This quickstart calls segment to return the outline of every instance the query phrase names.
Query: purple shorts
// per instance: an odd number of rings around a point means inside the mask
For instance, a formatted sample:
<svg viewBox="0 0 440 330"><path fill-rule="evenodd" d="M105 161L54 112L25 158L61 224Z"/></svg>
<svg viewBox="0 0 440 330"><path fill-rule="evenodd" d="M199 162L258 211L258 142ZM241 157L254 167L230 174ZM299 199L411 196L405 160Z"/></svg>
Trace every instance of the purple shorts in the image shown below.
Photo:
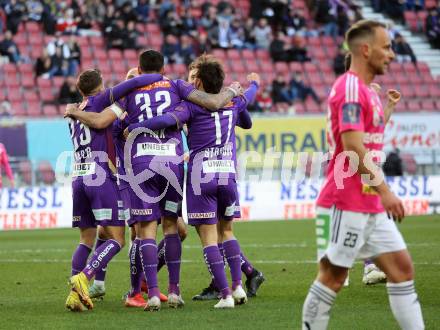
<svg viewBox="0 0 440 330"><path fill-rule="evenodd" d="M241 218L240 200L239 199L238 185L236 183L235 187L236 195L236 202L235 207L234 218L238 218L237 219Z"/></svg>
<svg viewBox="0 0 440 330"><path fill-rule="evenodd" d="M183 172L183 164L174 164L170 162L164 163L137 164L133 165L133 172L136 176L147 168L152 170L145 181L140 183L137 188L130 187L131 207L131 214L128 223L130 226L137 222L160 221L162 216L173 217L177 219L178 215L179 204L182 200ZM136 193L136 188L141 190L141 194Z"/></svg>
<svg viewBox="0 0 440 330"><path fill-rule="evenodd" d="M125 221L119 218L120 211L119 206L121 204L120 197L117 185L115 181L107 177L101 186L91 186L84 183L82 177L79 177L72 182L73 209L72 227L86 228L99 226L125 226Z"/></svg>
<svg viewBox="0 0 440 330"><path fill-rule="evenodd" d="M118 206L119 210L119 218L122 219L128 223L129 223L130 218L131 200L130 190L128 185L121 188L119 189L120 199Z"/></svg>
<svg viewBox="0 0 440 330"><path fill-rule="evenodd" d="M186 191L186 196L188 219L188 223L193 226L204 224L216 224L218 219L229 220L233 220L236 207L237 196L236 187L236 183L235 179L227 179L227 184L219 184L220 179L214 179L207 183L203 183L198 187L193 187L188 179L188 183Z"/></svg>

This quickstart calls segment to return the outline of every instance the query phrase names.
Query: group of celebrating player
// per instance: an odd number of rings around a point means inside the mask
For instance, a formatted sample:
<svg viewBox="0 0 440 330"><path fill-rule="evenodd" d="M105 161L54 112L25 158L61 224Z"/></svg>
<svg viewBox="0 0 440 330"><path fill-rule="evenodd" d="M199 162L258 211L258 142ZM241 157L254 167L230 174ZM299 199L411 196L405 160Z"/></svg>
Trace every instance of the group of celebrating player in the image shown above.
<svg viewBox="0 0 440 330"><path fill-rule="evenodd" d="M174 308L184 305L179 286L182 242L186 236L186 227L180 217L183 192L185 188L188 223L195 227L202 243L205 261L212 276L212 284L194 299L220 298L215 308L230 308L247 301L247 296L254 296L265 277L246 260L232 231L232 220L237 214L238 199L236 175L235 125L248 130L253 124L246 107L254 98L260 82L257 73L249 74L249 88L243 92L239 84L235 83L223 89L224 72L220 63L213 56L203 55L190 64L188 82L167 79L163 74L163 55L149 49L140 54L138 70L130 70L126 81L110 89L104 90L100 73L95 70L87 70L79 76L77 85L85 100L79 105L68 105L65 116L70 118L71 137L75 148L73 178L73 226L80 228L80 243L72 258L71 290L65 305L74 312L93 308L92 298L104 295L103 282L106 266L124 245L124 231L126 221L131 229L130 266L131 288L126 298L126 306L143 307L147 310L160 310L161 298ZM327 329L330 310L356 258L367 259L364 282L369 283L386 279L390 305L394 316L402 329L424 329L421 308L415 291L413 265L404 241L395 223L404 219L403 203L389 190L378 164L381 160L384 129L401 94L393 89L387 92L389 102L386 108L382 108L379 86L373 83L375 76L385 73L394 56L386 25L379 22L364 19L354 24L345 35L350 57L349 70L335 81L328 99L327 137L330 158L327 176L317 202L317 229L319 272L306 297L303 308L303 329ZM158 288L157 271L166 263L169 274L168 297L162 296ZM182 131L185 127L190 152L185 176ZM157 226L161 222L165 239L156 246ZM148 302L141 295L143 277L147 282ZM230 266L232 283L229 287L225 272L225 262ZM242 286L241 271L246 274L247 295ZM88 262L88 257L94 244L96 249ZM89 282L94 276L95 280L89 292Z"/></svg>
<svg viewBox="0 0 440 330"><path fill-rule="evenodd" d="M80 243L72 258L71 290L65 306L74 312L93 308L92 298L102 296L105 292L103 281L107 264L123 248L126 222L130 227L132 240L129 254L130 264L131 288L126 298L126 306L143 307L147 310L160 310L161 301L167 301L170 307L176 308L185 305L180 293L180 270L182 242L186 235L186 226L180 218L184 178L184 150L181 129L186 125L190 151L186 179L186 205L189 224L195 226L202 242L205 261L212 276L212 283L195 300L221 298L215 308L230 308L247 302L247 296L254 296L264 279L263 274L254 268L243 254L232 230L232 220L237 215L238 197L235 175L236 171L235 125L247 129L253 125L246 107L255 97L259 84L259 76L253 73L248 76L250 86L244 93L236 82L222 91L224 74L221 64L211 56L203 55L190 65L190 82L170 80L163 76L164 58L158 51L148 50L140 53L138 70L130 70L126 81L110 89L104 90L101 75L97 70L86 70L79 76L77 85L85 100L79 105L68 105L65 116L70 118L70 129L74 147L73 194L73 226L80 228ZM169 276L168 296L164 297L158 289L157 270L167 264ZM156 247L157 225L162 224L164 240ZM231 271L232 287L227 282L224 259L228 264ZM146 281L148 298L146 302L141 293L143 277ZM242 286L241 276L242 270L246 276L247 295ZM96 249L88 262L88 257L94 244ZM95 280L89 291L89 282L94 276Z"/></svg>

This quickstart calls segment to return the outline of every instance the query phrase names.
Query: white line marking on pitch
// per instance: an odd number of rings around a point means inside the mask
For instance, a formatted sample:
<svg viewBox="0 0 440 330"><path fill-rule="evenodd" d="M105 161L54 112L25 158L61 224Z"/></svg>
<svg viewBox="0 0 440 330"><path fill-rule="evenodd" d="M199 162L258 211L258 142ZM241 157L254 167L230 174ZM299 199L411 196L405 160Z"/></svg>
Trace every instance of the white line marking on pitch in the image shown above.
<svg viewBox="0 0 440 330"><path fill-rule="evenodd" d="M314 245L310 245L305 243L298 243L300 244L292 243L286 243L284 244L241 244L240 246L243 248L257 248L255 249L264 248L302 248L315 247ZM15 254L38 253L56 253L73 252L73 249L54 249L51 248L47 249L36 249L0 250L0 254ZM413 247L428 247L439 246L440 243L407 243L408 246ZM197 245L183 244L183 248L188 249L201 249L201 245Z"/></svg>
<svg viewBox="0 0 440 330"><path fill-rule="evenodd" d="M0 263L71 263L71 259L0 259ZM254 260L253 263L258 264L317 264L316 260ZM414 265L433 265L435 266L440 265L440 262L415 262ZM184 259L180 262L185 263L202 263L203 259L197 260ZM128 265L128 260L116 260L118 259L110 261L113 263L127 263ZM360 264L364 261L356 261L356 264Z"/></svg>

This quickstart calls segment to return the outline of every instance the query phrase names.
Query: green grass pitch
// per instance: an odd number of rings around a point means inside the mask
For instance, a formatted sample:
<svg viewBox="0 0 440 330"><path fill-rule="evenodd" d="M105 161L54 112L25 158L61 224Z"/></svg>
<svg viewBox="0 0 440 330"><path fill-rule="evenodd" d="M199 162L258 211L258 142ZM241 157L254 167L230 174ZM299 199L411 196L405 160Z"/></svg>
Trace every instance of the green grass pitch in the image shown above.
<svg viewBox="0 0 440 330"><path fill-rule="evenodd" d="M194 229L190 228L188 239L184 242L181 286L186 305L183 309L169 310L165 304L159 313L151 313L123 307L121 296L127 291L129 284L129 274L127 252L127 247L109 264L106 282L107 294L103 302L96 302L94 310L81 313L71 313L65 309L64 304L68 291L67 282L70 270L70 257L78 239L77 230L71 229L13 232L0 232L0 328L13 329L17 328L124 329L148 328L153 329L300 329L302 304L309 287L316 274L314 221L276 221L271 222L236 223L235 230L244 252L259 270L263 271L267 279L260 289L258 297L251 299L247 305L237 307L233 310L213 310L214 302L192 302L191 297L207 285L209 278L203 260L199 241ZM416 286L422 306L427 329L440 329L440 216L409 217L399 226L405 238L416 265ZM338 297L332 311L329 329L398 329L390 310L384 284L366 288L361 282L362 265L358 262L350 273L350 286L344 289ZM164 267L159 276L161 287L165 291L167 271Z"/></svg>

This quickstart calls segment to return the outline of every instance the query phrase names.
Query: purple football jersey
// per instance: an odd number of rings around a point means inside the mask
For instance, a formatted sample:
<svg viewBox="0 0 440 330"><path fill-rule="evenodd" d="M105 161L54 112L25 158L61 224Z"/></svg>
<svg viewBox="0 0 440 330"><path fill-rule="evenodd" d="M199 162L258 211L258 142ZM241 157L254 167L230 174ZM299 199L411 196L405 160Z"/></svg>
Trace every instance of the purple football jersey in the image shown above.
<svg viewBox="0 0 440 330"><path fill-rule="evenodd" d="M228 104L217 112L211 112L199 106L189 102L184 102L183 106L178 106L173 113L181 124L186 122L188 126L188 143L190 151L190 157L188 167L188 171L197 170L204 174L210 174L217 178L222 173L221 177L226 178L235 178L236 164L235 128L238 118L240 112L246 109L248 103L245 97L240 96L235 98Z"/></svg>
<svg viewBox="0 0 440 330"><path fill-rule="evenodd" d="M99 175L104 174L100 171L104 170L107 177L114 177L115 163L115 153L112 138L112 132L111 128L101 129L93 129L83 124L78 120L70 119L69 125L71 138L74 148L74 165L73 178L91 175L95 178ZM92 112L101 112L105 106L101 97L90 96L83 103L83 111Z"/></svg>
<svg viewBox="0 0 440 330"><path fill-rule="evenodd" d="M125 140L123 134L124 130L128 127L129 123L128 118L126 117L123 119L117 119L113 124L112 131L116 154L117 181L119 189L121 190L125 189L128 185L127 181L120 179L120 178L125 176L126 172L125 173L124 160L124 152Z"/></svg>
<svg viewBox="0 0 440 330"><path fill-rule="evenodd" d="M168 79L164 79L155 83L138 89L130 93L126 98L126 109L130 123L138 123L166 113L172 110L195 89L194 86L182 80L173 81ZM132 164L148 163L153 159L159 159L163 158L178 159L182 158L183 152L182 140L180 132L174 129L164 129L157 132L155 137L153 134L143 133L137 135L131 148L131 154Z"/></svg>

